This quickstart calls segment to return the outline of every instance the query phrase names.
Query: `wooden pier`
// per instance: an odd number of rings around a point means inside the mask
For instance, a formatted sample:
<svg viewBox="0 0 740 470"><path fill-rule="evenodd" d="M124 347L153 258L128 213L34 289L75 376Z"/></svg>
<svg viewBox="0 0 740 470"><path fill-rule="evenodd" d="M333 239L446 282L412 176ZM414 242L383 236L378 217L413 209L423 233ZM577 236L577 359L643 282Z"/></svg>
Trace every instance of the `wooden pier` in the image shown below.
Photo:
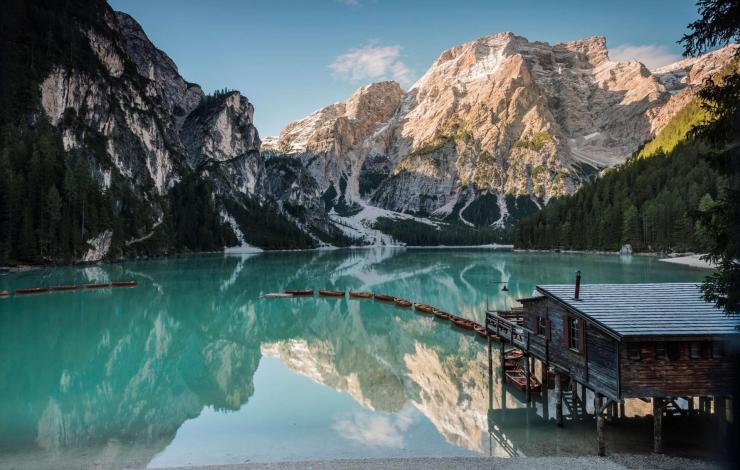
<svg viewBox="0 0 740 470"><path fill-rule="evenodd" d="M703 300L695 284L663 284L581 285L579 272L575 285L538 285L536 296L519 300L524 307L517 313L490 311L486 312L486 330L500 341L501 365L505 364L505 347L521 350L524 365L526 402L532 401L532 377L539 368L542 394L546 395L551 384L555 394L555 420L558 426L564 426L563 405L567 407L572 418L587 414L587 391L592 391L598 455L606 455L605 437L606 425L624 414L624 399L639 398L653 403L653 451L661 454L663 446L662 431L664 413L693 413L696 400L701 411L708 414L714 410L722 436L726 435L728 401L734 418L738 415L734 395L739 371L736 367L740 348L740 319L729 317ZM675 403L678 398L688 399L689 410L683 410Z"/></svg>

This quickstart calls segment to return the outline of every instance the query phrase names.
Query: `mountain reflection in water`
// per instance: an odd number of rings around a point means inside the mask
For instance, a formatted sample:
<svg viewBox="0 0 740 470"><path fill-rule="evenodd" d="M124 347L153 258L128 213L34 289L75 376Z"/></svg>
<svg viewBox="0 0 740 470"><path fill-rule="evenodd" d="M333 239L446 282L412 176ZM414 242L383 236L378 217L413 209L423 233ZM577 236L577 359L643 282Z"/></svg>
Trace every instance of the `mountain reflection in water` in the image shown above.
<svg viewBox="0 0 740 470"><path fill-rule="evenodd" d="M529 296L537 283L570 282L574 269L582 269L588 282L626 282L698 280L703 273L639 257L626 264L616 256L517 253L475 249L449 250L370 249L241 255L208 255L116 264L89 268L60 268L13 274L0 278L0 290L31 286L136 279L138 288L48 294L0 300L0 463L20 468L94 465L105 468L153 464L186 465L193 462L173 451L188 430L234 416L243 421L260 414L260 421L249 422L255 437L297 426L290 442L283 442L271 452L268 443L258 448L259 437L233 445L243 447L237 454L200 452L211 460L196 463L229 463L238 461L395 455L539 454L553 452L591 453L591 435L561 447L553 425L527 427L537 445L521 446L489 418L489 409L525 409L513 419L520 423L542 416L542 402L527 410L520 397L501 385L497 353L493 354L493 376L489 376L487 343L428 316L373 301L322 298L262 299L258 295L290 288L366 290L396 295L442 308L482 322L487 298L493 308L505 308L517 298ZM266 378L282 375L266 358L276 358L289 377L256 391L255 376L264 361ZM309 454L311 435L325 436L326 455ZM509 292L487 291L486 281L508 281ZM263 392L264 413L252 412L248 404ZM294 406L317 407L303 414ZM293 395L276 392L288 387Z"/></svg>

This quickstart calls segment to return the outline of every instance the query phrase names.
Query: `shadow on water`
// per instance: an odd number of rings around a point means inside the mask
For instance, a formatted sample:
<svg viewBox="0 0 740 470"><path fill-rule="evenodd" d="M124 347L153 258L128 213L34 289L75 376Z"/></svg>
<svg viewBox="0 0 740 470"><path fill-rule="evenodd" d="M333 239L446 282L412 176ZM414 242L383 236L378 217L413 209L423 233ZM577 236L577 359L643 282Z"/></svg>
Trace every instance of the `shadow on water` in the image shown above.
<svg viewBox="0 0 740 470"><path fill-rule="evenodd" d="M291 373L350 396L358 407L372 413L398 416L418 415L425 429L443 438L435 454L532 455L593 454L593 425L577 422L561 431L543 420L542 403L527 408L519 395L502 384L496 353L493 376L489 376L487 348L483 341L434 318L378 302L328 298L262 299L259 294L293 288L372 290L431 304L482 322L487 295L492 306L503 309L517 298L529 296L537 283L569 282L575 268L583 270L589 282L633 282L701 279L702 272L657 263L653 258L635 258L628 264L613 256L514 253L485 250L410 250L386 249L196 256L82 268L55 268L0 277L0 290L31 286L136 279L138 288L70 292L0 299L0 461L18 468L95 465L108 468L146 464L172 444L184 422L197 423L205 409L231 414L243 409L256 392L254 379L263 357L276 357ZM607 442L612 452L649 452L649 424L645 436L637 420L615 424ZM344 448L339 435L326 451L344 456L367 457L378 451L400 456L425 455L431 451L406 431L403 449ZM509 292L486 291L487 280L508 281ZM272 426L289 426L300 417L275 415ZM301 458L307 455L276 451L265 459ZM682 452L706 453L700 442ZM331 413L333 401L321 404ZM212 463L230 462L215 456ZM671 435L665 436L669 453ZM315 404L306 396L306 407Z"/></svg>

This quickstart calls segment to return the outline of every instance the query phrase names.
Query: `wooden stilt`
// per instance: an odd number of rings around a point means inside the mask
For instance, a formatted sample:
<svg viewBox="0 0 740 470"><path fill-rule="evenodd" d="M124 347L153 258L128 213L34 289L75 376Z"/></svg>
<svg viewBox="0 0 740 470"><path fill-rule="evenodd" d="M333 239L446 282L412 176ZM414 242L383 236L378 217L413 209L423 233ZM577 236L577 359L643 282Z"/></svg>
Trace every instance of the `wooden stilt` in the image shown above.
<svg viewBox="0 0 740 470"><path fill-rule="evenodd" d="M540 392L542 400L542 415L545 420L549 420L549 411L548 392L547 369L547 365L541 362L540 365L540 372L541 392Z"/></svg>
<svg viewBox="0 0 740 470"><path fill-rule="evenodd" d="M613 413L614 409L613 404L609 404L606 409L606 415L605 419L607 423L612 423L613 421ZM599 409L595 410L598 411L598 410Z"/></svg>
<svg viewBox="0 0 740 470"><path fill-rule="evenodd" d="M598 456L606 456L605 448L604 425L604 414L602 410L603 404L603 396L596 392L595 403L596 425L597 431Z"/></svg>
<svg viewBox="0 0 740 470"><path fill-rule="evenodd" d="M563 427L563 396L562 389L561 376L559 372L555 372L555 384L556 408L556 420L557 426Z"/></svg>
<svg viewBox="0 0 740 470"><path fill-rule="evenodd" d="M727 423L726 414L726 398L722 396L714 397L715 403L715 413L717 421L718 431L718 436L720 443L724 446L726 435L726 421Z"/></svg>
<svg viewBox="0 0 740 470"><path fill-rule="evenodd" d="M691 396L689 397L688 398L687 406L689 414L689 415L693 415L695 406L694 402L694 398L695 397Z"/></svg>
<svg viewBox="0 0 740 470"><path fill-rule="evenodd" d="M654 453L662 453L662 435L663 401L663 397L653 397L653 421Z"/></svg>
<svg viewBox="0 0 740 470"><path fill-rule="evenodd" d="M528 405L531 401L531 380L530 359L528 356L525 356L525 376L526 384L525 388L526 396L526 401Z"/></svg>
<svg viewBox="0 0 740 470"><path fill-rule="evenodd" d="M572 410L571 410L574 420L578 416L579 412L578 413L579 407L579 400L577 386L577 382L571 379L570 381L570 385L572 397Z"/></svg>
<svg viewBox="0 0 740 470"><path fill-rule="evenodd" d="M581 398L582 408L582 412L583 416L587 416L588 415L587 402L587 389L584 383L580 385L581 391L581 395L580 393Z"/></svg>
<svg viewBox="0 0 740 470"><path fill-rule="evenodd" d="M621 400L619 404L619 409L620 419L624 419L626 417L625 412L625 404L624 400Z"/></svg>

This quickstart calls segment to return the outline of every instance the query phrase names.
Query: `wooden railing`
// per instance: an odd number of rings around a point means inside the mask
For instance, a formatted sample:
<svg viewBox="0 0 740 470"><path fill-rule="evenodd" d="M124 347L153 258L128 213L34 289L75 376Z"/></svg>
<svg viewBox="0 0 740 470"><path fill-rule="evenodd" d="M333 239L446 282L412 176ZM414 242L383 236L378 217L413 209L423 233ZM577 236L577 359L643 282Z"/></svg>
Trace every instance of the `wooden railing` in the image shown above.
<svg viewBox="0 0 740 470"><path fill-rule="evenodd" d="M488 334L495 335L504 341L520 349L527 354L531 353L535 356L543 360L548 360L548 341L542 336L537 335L531 330L522 325L523 321L516 315L511 315L511 312L489 311L486 314L486 326Z"/></svg>

